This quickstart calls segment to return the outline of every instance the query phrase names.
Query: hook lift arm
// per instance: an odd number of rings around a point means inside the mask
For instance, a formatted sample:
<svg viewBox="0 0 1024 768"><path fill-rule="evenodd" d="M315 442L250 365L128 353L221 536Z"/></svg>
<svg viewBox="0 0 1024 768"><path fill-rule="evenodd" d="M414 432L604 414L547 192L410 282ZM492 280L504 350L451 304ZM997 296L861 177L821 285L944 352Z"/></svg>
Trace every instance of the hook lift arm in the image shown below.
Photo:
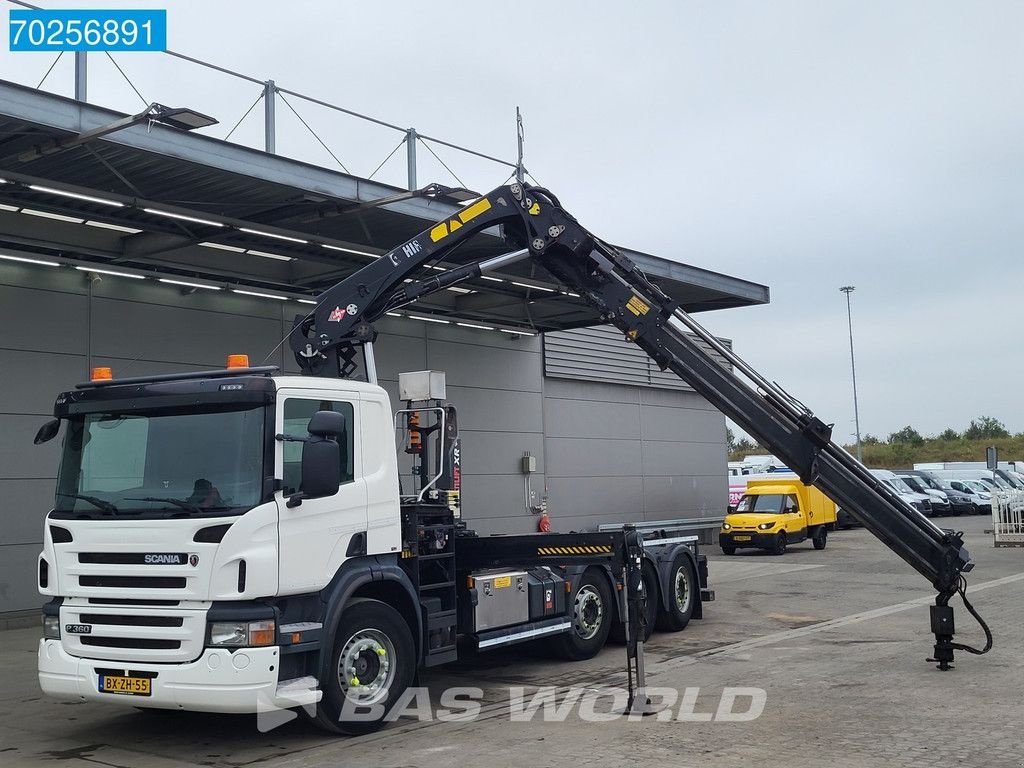
<svg viewBox="0 0 1024 768"><path fill-rule="evenodd" d="M324 292L310 315L297 317L289 342L305 374L347 377L354 373L357 348L375 340L373 322L384 314L430 294L515 262L531 258L589 305L604 323L613 324L663 368L672 371L796 472L803 482L816 485L932 584L938 594L931 611L931 631L935 635L934 658L941 670L949 669L956 649L986 653L993 643L987 627L967 600L964 576L974 565L959 532L940 528L907 503L831 439L831 428L776 383L764 378L687 314L629 259L582 227L548 190L514 182L498 188L416 236ZM417 281L405 282L480 230L499 225L512 253L432 274ZM954 626L951 599L957 592L986 632L987 644L981 651L953 642ZM698 343L698 339L723 358L730 367L723 366Z"/></svg>

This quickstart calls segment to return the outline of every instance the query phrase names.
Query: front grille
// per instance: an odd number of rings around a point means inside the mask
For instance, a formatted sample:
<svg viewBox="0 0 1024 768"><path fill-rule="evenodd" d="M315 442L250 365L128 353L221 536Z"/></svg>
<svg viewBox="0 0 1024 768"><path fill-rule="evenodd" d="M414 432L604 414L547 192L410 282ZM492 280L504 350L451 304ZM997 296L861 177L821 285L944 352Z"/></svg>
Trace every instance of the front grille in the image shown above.
<svg viewBox="0 0 1024 768"><path fill-rule="evenodd" d="M134 606L152 606L171 607L179 605L179 601L173 600L140 599L134 600L126 600L114 598L88 598L88 603L94 605Z"/></svg>
<svg viewBox="0 0 1024 768"><path fill-rule="evenodd" d="M112 637L82 636L78 639L82 645L93 647L162 650L178 650L181 646L181 641L173 640L146 638Z"/></svg>
<svg viewBox="0 0 1024 768"><path fill-rule="evenodd" d="M78 553L78 562L84 564L150 565L184 565L188 563L188 555L183 553L140 553L104 552L86 553Z"/></svg>
<svg viewBox="0 0 1024 768"><path fill-rule="evenodd" d="M116 588L143 589L183 589L186 585L186 579L182 577L167 577L88 575L80 575L79 580L80 586L87 587Z"/></svg>
<svg viewBox="0 0 1024 768"><path fill-rule="evenodd" d="M82 624L120 626L169 627L181 627L183 623L183 618L179 616L159 616L114 614L84 613L79 615Z"/></svg>
<svg viewBox="0 0 1024 768"><path fill-rule="evenodd" d="M100 660L105 659L117 664L136 662L159 663L180 663L193 661L202 655L206 633L206 610L150 604L169 601L135 601L147 605L96 605L98 598L87 601L66 603L61 608L60 616L62 624L88 625L90 631L82 634L62 633L62 642L66 651L74 656Z"/></svg>

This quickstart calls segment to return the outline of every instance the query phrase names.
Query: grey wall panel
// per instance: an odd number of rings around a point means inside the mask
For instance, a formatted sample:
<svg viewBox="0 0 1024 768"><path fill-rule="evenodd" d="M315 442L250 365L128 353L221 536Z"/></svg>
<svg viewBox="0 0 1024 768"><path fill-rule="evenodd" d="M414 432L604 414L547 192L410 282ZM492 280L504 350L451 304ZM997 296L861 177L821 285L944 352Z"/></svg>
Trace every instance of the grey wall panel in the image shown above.
<svg viewBox="0 0 1024 768"><path fill-rule="evenodd" d="M30 415L0 415L0 479L38 479L55 477L59 459L61 441L60 437L37 447L32 442L39 428L46 420L46 416Z"/></svg>
<svg viewBox="0 0 1024 768"><path fill-rule="evenodd" d="M67 390L87 378L87 365L85 356L40 352L21 351L0 348L0 413L52 415L55 397L59 392ZM0 346L7 342L5 335L0 333ZM32 372L31 378L25 375L26 370Z"/></svg>
<svg viewBox="0 0 1024 768"><path fill-rule="evenodd" d="M694 476L707 475L720 476L727 461L725 447L721 442L688 442L644 441L642 450L643 456L643 472L645 476L661 476L684 475Z"/></svg>
<svg viewBox="0 0 1024 768"><path fill-rule="evenodd" d="M544 406L545 430L548 437L583 437L617 439L637 439L641 438L640 425L640 408L638 404L595 402L584 400L568 400L556 398L545 398Z"/></svg>
<svg viewBox="0 0 1024 768"><path fill-rule="evenodd" d="M268 318L262 319L211 312L104 299L96 299L93 304L92 327L93 342L92 351L95 356L153 359L156 352L163 361L187 364L198 364L213 367L223 367L227 354L247 352L254 364L259 362L258 352L272 346L280 329L280 320Z"/></svg>
<svg viewBox="0 0 1024 768"><path fill-rule="evenodd" d="M10 349L33 350L49 350L72 354L81 354L86 347L87 298L84 296L0 285L0 327L3 331L0 341L0 346Z"/></svg>
<svg viewBox="0 0 1024 768"><path fill-rule="evenodd" d="M492 533L489 521L499 518L510 520L514 518L522 518L522 531L529 530L528 519L534 517L525 510L524 483L521 475L473 475L464 485L462 494L463 502L463 516L470 528L482 533Z"/></svg>
<svg viewBox="0 0 1024 768"><path fill-rule="evenodd" d="M431 369L446 371L448 382L454 385L467 384L478 387L526 392L540 392L542 387L540 354L533 352L524 352L484 346L475 346L470 349L464 344L435 340L431 340L428 345L428 364Z"/></svg>
<svg viewBox="0 0 1024 768"><path fill-rule="evenodd" d="M448 385L448 399L457 404L459 412L460 424L463 428L499 432L543 432L543 399L540 393L493 390L485 390L468 387Z"/></svg>
<svg viewBox="0 0 1024 768"><path fill-rule="evenodd" d="M0 545L38 543L42 541L44 518L53 506L54 479L0 479L0 496L3 500L0 510L3 522L0 526Z"/></svg>
<svg viewBox="0 0 1024 768"><path fill-rule="evenodd" d="M651 387L642 387L637 389L640 401L644 405L660 406L706 410L718 413L717 409L701 396L694 392Z"/></svg>
<svg viewBox="0 0 1024 768"><path fill-rule="evenodd" d="M681 475L673 477L643 477L643 508L646 519L652 520L679 517L720 517L725 515L728 498L728 486L724 476L710 476L698 477L687 475Z"/></svg>
<svg viewBox="0 0 1024 768"><path fill-rule="evenodd" d="M546 440L546 454L548 458L547 475L553 479L557 477L573 477L580 478L640 476L643 472L641 444L639 440L617 440L549 437Z"/></svg>
<svg viewBox="0 0 1024 768"><path fill-rule="evenodd" d="M586 478L584 482L574 478L551 477L548 482L550 491L549 506L553 523L562 518L578 518L574 526L580 529L594 527L588 522L591 516L614 514L623 522L639 520L642 516L643 498L642 477L627 477Z"/></svg>
<svg viewBox="0 0 1024 768"><path fill-rule="evenodd" d="M636 386L624 386L616 384L575 380L559 378L546 378L544 384L545 397L549 399L558 399L581 400L588 402L639 404L641 393L646 397L649 392L654 394L655 390L646 390ZM663 393L670 398L673 403L679 401L679 395L672 392Z"/></svg>
<svg viewBox="0 0 1024 768"><path fill-rule="evenodd" d="M724 444L725 434L724 417L717 411L696 410L658 406L643 406L641 413L642 434L644 439L659 441L705 441L720 438Z"/></svg>
<svg viewBox="0 0 1024 768"><path fill-rule="evenodd" d="M544 438L540 433L497 433L465 429L460 426L463 446L463 474L512 475L522 478L521 465L523 453L528 451L537 458L538 470L544 470ZM535 477L541 472L534 473Z"/></svg>
<svg viewBox="0 0 1024 768"><path fill-rule="evenodd" d="M18 611L40 607L46 600L38 592L37 584L38 572L38 558L41 548L38 544L0 545L0 611Z"/></svg>

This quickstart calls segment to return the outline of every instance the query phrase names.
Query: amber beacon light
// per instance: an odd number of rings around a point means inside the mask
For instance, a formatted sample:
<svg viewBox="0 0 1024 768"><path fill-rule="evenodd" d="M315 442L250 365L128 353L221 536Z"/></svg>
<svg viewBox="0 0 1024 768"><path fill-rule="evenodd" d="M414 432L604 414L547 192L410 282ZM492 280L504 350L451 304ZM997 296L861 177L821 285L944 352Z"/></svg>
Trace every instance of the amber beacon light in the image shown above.
<svg viewBox="0 0 1024 768"><path fill-rule="evenodd" d="M227 357L227 362L226 366L228 369L241 368L249 368L249 359L247 354L229 354Z"/></svg>
<svg viewBox="0 0 1024 768"><path fill-rule="evenodd" d="M112 369L109 367L95 367L91 369L90 381L105 381L112 380Z"/></svg>

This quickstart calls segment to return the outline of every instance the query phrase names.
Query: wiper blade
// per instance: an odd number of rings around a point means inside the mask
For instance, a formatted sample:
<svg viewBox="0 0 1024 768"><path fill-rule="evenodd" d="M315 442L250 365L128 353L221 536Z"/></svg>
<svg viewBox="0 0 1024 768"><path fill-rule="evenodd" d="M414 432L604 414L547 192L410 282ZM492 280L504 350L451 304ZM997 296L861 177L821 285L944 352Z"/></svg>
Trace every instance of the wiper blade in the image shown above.
<svg viewBox="0 0 1024 768"><path fill-rule="evenodd" d="M134 498L126 498L126 500L169 503L193 513L201 514L204 510L197 505L189 502L174 498L166 497L136 497Z"/></svg>
<svg viewBox="0 0 1024 768"><path fill-rule="evenodd" d="M60 497L79 499L87 502L95 506L107 514L113 515L118 513L118 509L114 504L106 500L94 496L79 494L57 493L56 495Z"/></svg>

